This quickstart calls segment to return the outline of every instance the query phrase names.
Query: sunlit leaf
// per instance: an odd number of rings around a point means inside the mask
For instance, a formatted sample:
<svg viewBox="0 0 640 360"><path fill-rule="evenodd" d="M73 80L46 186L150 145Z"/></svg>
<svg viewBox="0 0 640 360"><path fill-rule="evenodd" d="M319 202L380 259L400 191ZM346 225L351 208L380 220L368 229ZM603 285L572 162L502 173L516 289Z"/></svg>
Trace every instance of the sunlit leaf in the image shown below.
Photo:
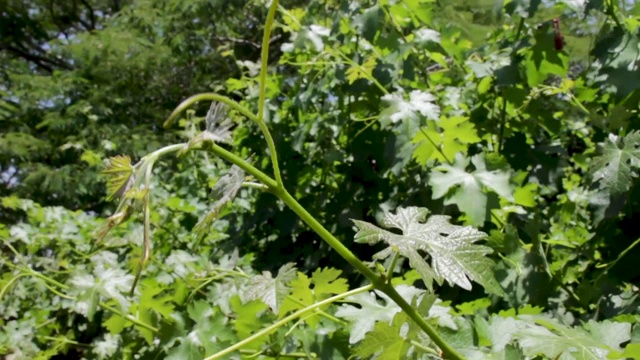
<svg viewBox="0 0 640 360"><path fill-rule="evenodd" d="M433 169L428 183L433 187L433 199L445 197L445 204L456 204L460 210L466 213L469 217L471 224L476 225L482 225L486 218L487 210L487 197L486 192L491 191L513 202L513 190L509 182L510 175L506 172L494 170L490 171L486 169L484 157L480 154L469 159L458 153L453 165L443 164ZM468 172L467 168L470 162L476 167L474 171Z"/></svg>
<svg viewBox="0 0 640 360"><path fill-rule="evenodd" d="M411 266L420 273L427 287L431 289L433 280L440 283L444 280L468 290L472 290L470 280L480 283L489 291L498 294L503 293L497 282L493 277L492 272L494 262L486 256L493 252L491 248L473 243L485 238L487 235L469 226L465 227L451 224L448 216L442 216L434 215L424 222L428 212L426 208L409 207L398 208L396 214L386 213L381 222L382 227L402 230L402 234L396 234L363 221L353 220L358 228L355 238L355 242L365 242L372 245L383 240L389 247L373 256L383 260L396 251L408 258ZM431 258L430 266L419 252L426 252Z"/></svg>

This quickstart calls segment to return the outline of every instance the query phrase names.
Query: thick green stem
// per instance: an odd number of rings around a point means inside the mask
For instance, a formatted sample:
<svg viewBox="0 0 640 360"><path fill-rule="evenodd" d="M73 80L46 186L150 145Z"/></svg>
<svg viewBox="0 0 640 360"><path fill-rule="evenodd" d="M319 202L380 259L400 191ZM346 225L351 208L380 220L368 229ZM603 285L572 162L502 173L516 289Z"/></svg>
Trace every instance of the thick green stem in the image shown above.
<svg viewBox="0 0 640 360"><path fill-rule="evenodd" d="M285 189L278 187L275 181L242 159L222 148L214 144L211 149L215 154L240 167L248 173L252 175L270 188L271 192L278 197L292 210L313 230L341 256L372 282L372 285L386 294L404 310L410 318L414 320L423 331L428 334L435 344L441 348L446 357L450 359L460 360L465 359L452 348L420 314L408 303L400 296L394 288L381 277L370 269L324 227L301 205Z"/></svg>
<svg viewBox="0 0 640 360"><path fill-rule="evenodd" d="M276 189L273 193L277 196L292 210L315 232L337 252L343 258L371 281L375 285L384 283L384 279L370 269L344 245L325 228L301 205L284 189Z"/></svg>

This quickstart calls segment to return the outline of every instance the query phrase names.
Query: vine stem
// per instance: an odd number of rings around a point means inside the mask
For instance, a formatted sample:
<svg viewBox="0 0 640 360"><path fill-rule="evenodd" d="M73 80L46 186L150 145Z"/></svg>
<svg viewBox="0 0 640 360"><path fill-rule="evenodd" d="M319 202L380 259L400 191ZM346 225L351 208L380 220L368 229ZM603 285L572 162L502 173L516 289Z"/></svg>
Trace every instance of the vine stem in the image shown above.
<svg viewBox="0 0 640 360"><path fill-rule="evenodd" d="M371 281L373 287L381 291L391 298L432 340L443 352L447 359L464 360L463 356L447 343L427 321L408 303L402 297L391 284L387 283L385 278L378 275L370 269L324 227L289 193L272 179L253 166L234 154L213 143L211 150L218 156L238 166L268 186L271 192L279 198L293 211L315 232L343 258Z"/></svg>
<svg viewBox="0 0 640 360"><path fill-rule="evenodd" d="M281 177L277 156L277 152L275 148L275 144L269 130L264 122L264 114L266 98L266 89L267 71L269 50L270 40L270 36L273 24L278 7L278 0L272 0L266 20L263 36L261 56L260 85L257 122L266 140L270 153L275 179L278 185L278 187L283 188L283 183Z"/></svg>
<svg viewBox="0 0 640 360"><path fill-rule="evenodd" d="M367 291L373 290L374 288L373 284L370 284L332 297L311 305L297 311L264 329L221 351L204 359L205 360L212 360L220 358L244 346L261 337L269 334L275 331L289 322L308 313L313 311L318 308L337 301L343 298Z"/></svg>

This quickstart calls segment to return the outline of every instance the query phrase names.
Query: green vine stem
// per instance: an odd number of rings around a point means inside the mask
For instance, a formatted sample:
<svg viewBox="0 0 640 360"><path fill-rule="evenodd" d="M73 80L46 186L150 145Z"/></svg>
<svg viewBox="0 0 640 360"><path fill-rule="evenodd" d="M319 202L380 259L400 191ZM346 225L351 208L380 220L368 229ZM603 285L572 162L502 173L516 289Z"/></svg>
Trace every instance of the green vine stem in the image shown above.
<svg viewBox="0 0 640 360"><path fill-rule="evenodd" d="M270 37L273 24L278 7L278 0L272 0L272 2L268 13L263 36L261 56L260 85L258 108L258 125L262 131L268 145L273 167L275 179L279 187L283 189L283 183L281 177L277 156L277 152L275 148L275 144L269 130L264 122L264 114L266 98L266 85Z"/></svg>
<svg viewBox="0 0 640 360"><path fill-rule="evenodd" d="M411 318L415 321L422 330L432 339L434 343L440 347L447 358L458 360L465 358L449 345L425 319L408 303L404 300L391 284L387 283L385 278L380 276L371 270L346 247L325 228L301 205L285 189L278 187L275 181L239 157L217 145L213 144L211 149L215 154L228 161L238 166L261 181L266 181L265 185L269 186L271 192L278 197L342 257L366 277L370 280L373 286L387 295Z"/></svg>
<svg viewBox="0 0 640 360"><path fill-rule="evenodd" d="M239 349L244 346L261 337L270 334L287 323L312 311L325 305L327 305L337 301L343 298L363 292L373 290L374 288L373 283L332 297L308 306L295 312L264 329L221 351L204 359L205 360L212 360L220 358L230 353Z"/></svg>

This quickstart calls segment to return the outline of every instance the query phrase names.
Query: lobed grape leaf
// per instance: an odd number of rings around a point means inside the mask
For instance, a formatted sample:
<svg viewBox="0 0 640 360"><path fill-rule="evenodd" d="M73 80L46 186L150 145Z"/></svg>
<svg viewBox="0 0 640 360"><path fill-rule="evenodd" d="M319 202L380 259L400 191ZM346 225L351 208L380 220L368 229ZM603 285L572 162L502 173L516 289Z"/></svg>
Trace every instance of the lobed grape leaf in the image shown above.
<svg viewBox="0 0 640 360"><path fill-rule="evenodd" d="M196 324L189 335L194 336L205 349L205 356L210 355L227 347L237 341L235 335L231 329L225 316L215 307L211 308L211 304L200 300L189 305L187 309L189 316Z"/></svg>
<svg viewBox="0 0 640 360"><path fill-rule="evenodd" d="M613 195L621 194L629 190L631 186L633 178L639 176L635 170L640 166L640 132L636 131L630 133L622 139L612 134L603 142L599 144L603 154L593 159L590 170L595 181L599 181L599 187Z"/></svg>
<svg viewBox="0 0 640 360"><path fill-rule="evenodd" d="M295 279L296 275L295 263L287 263L280 268L276 277L274 279L269 271L265 271L260 275L255 276L250 280L246 294L247 300L253 300L260 299L273 310L273 312L277 314L286 296L290 290L288 283Z"/></svg>
<svg viewBox="0 0 640 360"><path fill-rule="evenodd" d="M445 279L451 284L455 284L469 291L472 286L469 280L475 281L484 286L487 291L497 294L502 294L502 290L493 276L492 269L495 263L485 256L493 252L490 247L472 244L486 237L486 234L469 226L465 227L451 224L448 216L442 216L434 215L424 222L428 212L427 208L411 207L397 209L396 214L386 213L380 224L386 228L394 228L402 231L402 235L396 234L363 221L353 220L358 229L355 238L356 242L365 242L373 245L383 240L390 246L373 256L377 259L385 259L396 251L409 260L411 267L420 273L427 287L433 291L433 279L440 285ZM425 252L432 257L432 265L428 264L419 251Z"/></svg>
<svg viewBox="0 0 640 360"><path fill-rule="evenodd" d="M454 116L450 117L442 117L438 123L431 122L416 133L411 142L418 144L413 153L413 157L421 164L425 164L430 160L436 160L444 164L449 159L454 158L456 153L466 153L468 149L469 144L473 144L481 141L477 134L474 124L469 121L468 117L460 116ZM440 127L440 131L435 127Z"/></svg>
<svg viewBox="0 0 640 360"><path fill-rule="evenodd" d="M556 320L539 316L521 315L514 321L508 321L492 322L499 327L494 329L496 339L511 335L517 341L526 356L532 357L544 355L549 358L555 358L585 360L607 359L607 354L622 350L620 344L629 341L630 337L631 324L606 321L599 323L591 320L582 328L577 327L573 328L565 325ZM499 324L508 325L507 329Z"/></svg>
<svg viewBox="0 0 640 360"><path fill-rule="evenodd" d="M384 322L379 322L375 324L373 331L367 333L362 343L357 346L355 350L354 355L362 358L382 360L395 360L404 359L407 352L410 346L409 342L400 336L400 329L396 324L390 325Z"/></svg>
<svg viewBox="0 0 640 360"><path fill-rule="evenodd" d="M348 285L346 279L339 278L341 271L333 268L315 269L311 278L302 273L298 273L297 278L290 283L291 289L291 294L284 299L278 313L280 318L284 317L289 312L298 310L302 308L323 300L334 294L339 294L348 291ZM318 323L318 318L314 316L305 317L305 321L311 328L315 328ZM326 306L320 308L322 311Z"/></svg>
<svg viewBox="0 0 640 360"><path fill-rule="evenodd" d="M172 321L172 315L174 310L174 306L171 302L173 296L167 295L159 297L159 296L165 289L154 279L149 279L142 282L142 291L139 302L135 305L137 314L139 319L147 324L151 324L155 323L152 314L156 313L162 316L163 321L170 322ZM144 338L147 340L148 344L152 344L154 337L154 332L146 328L139 327L138 329Z"/></svg>
<svg viewBox="0 0 640 360"><path fill-rule="evenodd" d="M312 275L312 283L314 284L313 291L316 301L321 301L328 297L327 295L340 294L348 291L348 287L347 280L339 277L342 271L334 268L324 268L322 269L316 269Z"/></svg>
<svg viewBox="0 0 640 360"><path fill-rule="evenodd" d="M467 214L472 225L481 225L485 221L487 212L487 197L485 188L509 200L514 201L512 188L509 182L509 174L501 171L490 171L486 169L485 159L482 154L475 155L470 160L458 152L453 165L441 165L431 170L429 182L433 190L433 199L445 197L445 204L456 204L461 211ZM466 169L470 162L475 166L475 170L469 174Z"/></svg>
<svg viewBox="0 0 640 360"><path fill-rule="evenodd" d="M334 315L350 320L351 324L349 343L353 344L363 339L367 333L374 329L376 322L380 322L391 323L397 313L402 309L386 295L379 291L365 293L359 293L348 298L348 301L356 303L360 306L360 308L350 305L342 305ZM407 302L411 303L413 298L424 294L424 291L411 286L401 285L395 289ZM376 295L386 301L384 305L377 301Z"/></svg>

